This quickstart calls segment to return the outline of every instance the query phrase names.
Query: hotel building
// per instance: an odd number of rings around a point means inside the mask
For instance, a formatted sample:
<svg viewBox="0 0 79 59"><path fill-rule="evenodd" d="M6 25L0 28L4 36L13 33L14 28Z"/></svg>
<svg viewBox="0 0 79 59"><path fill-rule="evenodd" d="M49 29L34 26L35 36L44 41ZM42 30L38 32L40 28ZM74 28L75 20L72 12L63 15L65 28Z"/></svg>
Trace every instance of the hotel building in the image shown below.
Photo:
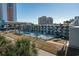
<svg viewBox="0 0 79 59"><path fill-rule="evenodd" d="M43 17L39 17L38 20L38 24L41 25L53 25L53 18L51 17L41 16Z"/></svg>
<svg viewBox="0 0 79 59"><path fill-rule="evenodd" d="M0 3L0 20L4 20L6 22L16 22L17 21L16 18L17 20L16 13L16 4L14 3Z"/></svg>

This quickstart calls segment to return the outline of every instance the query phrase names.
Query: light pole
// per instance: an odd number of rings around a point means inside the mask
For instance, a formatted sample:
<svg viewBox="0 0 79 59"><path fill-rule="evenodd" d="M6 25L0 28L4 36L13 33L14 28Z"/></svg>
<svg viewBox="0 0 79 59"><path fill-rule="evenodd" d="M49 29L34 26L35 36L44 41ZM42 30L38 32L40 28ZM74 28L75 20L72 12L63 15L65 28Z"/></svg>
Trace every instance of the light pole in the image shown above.
<svg viewBox="0 0 79 59"><path fill-rule="evenodd" d="M65 57L67 55L68 49L69 42L66 40L65 47Z"/></svg>

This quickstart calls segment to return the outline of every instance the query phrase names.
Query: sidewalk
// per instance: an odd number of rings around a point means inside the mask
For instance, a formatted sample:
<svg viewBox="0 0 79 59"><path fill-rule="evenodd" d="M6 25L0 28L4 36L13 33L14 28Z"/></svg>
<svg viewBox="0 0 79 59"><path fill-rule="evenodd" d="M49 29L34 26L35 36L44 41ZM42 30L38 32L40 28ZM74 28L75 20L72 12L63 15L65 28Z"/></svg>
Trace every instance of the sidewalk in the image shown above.
<svg viewBox="0 0 79 59"><path fill-rule="evenodd" d="M36 56L57 56L55 55L50 53L40 49L36 49L38 50L38 55Z"/></svg>

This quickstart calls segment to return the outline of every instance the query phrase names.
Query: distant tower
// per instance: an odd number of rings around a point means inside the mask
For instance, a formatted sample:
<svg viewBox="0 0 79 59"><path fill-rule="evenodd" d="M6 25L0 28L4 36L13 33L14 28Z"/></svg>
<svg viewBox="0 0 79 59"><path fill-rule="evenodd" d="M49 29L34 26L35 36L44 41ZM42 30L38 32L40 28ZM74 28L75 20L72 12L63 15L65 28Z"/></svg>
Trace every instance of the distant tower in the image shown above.
<svg viewBox="0 0 79 59"><path fill-rule="evenodd" d="M46 18L48 19L47 22L47 24L51 24L52 26L53 22L53 18L51 17Z"/></svg>
<svg viewBox="0 0 79 59"><path fill-rule="evenodd" d="M53 18L51 17L41 16L43 17L39 17L38 20L38 24L41 25L52 25L53 23Z"/></svg>
<svg viewBox="0 0 79 59"><path fill-rule="evenodd" d="M0 20L4 19L3 18L2 11L2 4L0 4Z"/></svg>
<svg viewBox="0 0 79 59"><path fill-rule="evenodd" d="M7 22L16 22L17 21L16 12L16 4L14 3L0 3L0 19L5 20Z"/></svg>
<svg viewBox="0 0 79 59"><path fill-rule="evenodd" d="M8 3L7 6L7 20L10 21L16 21L16 5L12 3Z"/></svg>

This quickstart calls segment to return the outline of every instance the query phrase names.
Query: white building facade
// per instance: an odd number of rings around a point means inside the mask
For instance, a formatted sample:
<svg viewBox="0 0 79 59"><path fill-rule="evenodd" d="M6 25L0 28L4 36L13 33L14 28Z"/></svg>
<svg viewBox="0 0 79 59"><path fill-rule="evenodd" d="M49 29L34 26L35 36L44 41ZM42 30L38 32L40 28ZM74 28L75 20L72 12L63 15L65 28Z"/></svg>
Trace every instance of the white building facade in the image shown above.
<svg viewBox="0 0 79 59"><path fill-rule="evenodd" d="M73 22L71 22L69 32L69 46L73 48L78 48L79 50L79 16L77 16L75 17Z"/></svg>

